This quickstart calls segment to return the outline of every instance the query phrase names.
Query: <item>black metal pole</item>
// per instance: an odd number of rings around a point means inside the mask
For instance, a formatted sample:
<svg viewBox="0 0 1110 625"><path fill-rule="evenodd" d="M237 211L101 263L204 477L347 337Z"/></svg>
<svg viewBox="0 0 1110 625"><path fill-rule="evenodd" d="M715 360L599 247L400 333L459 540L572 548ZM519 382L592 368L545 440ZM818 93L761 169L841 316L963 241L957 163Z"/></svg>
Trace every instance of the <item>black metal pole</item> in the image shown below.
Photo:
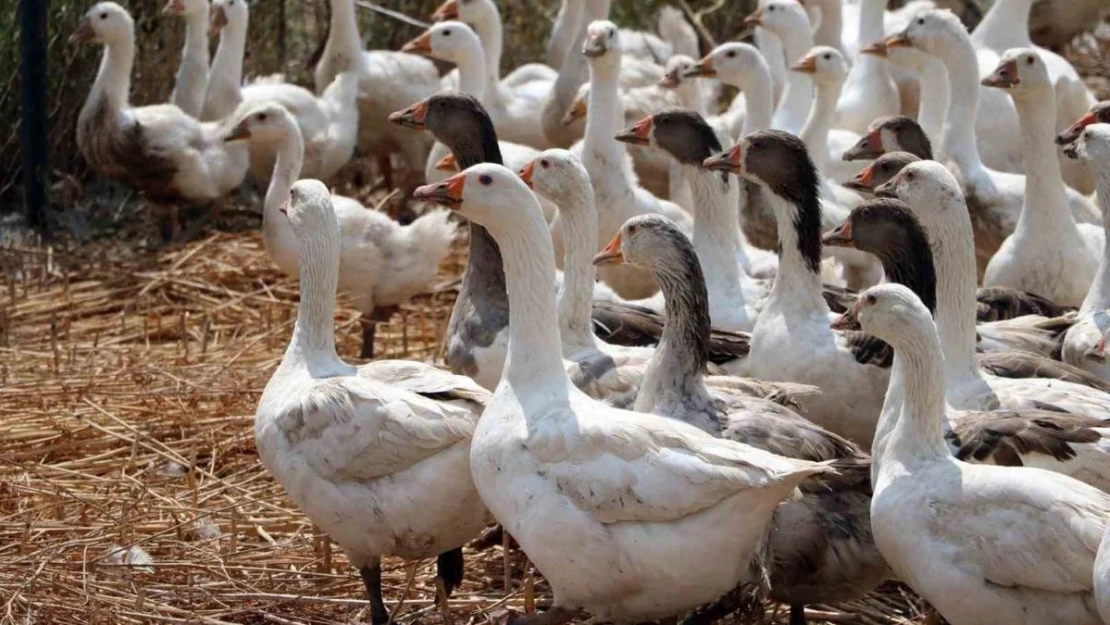
<svg viewBox="0 0 1110 625"><path fill-rule="evenodd" d="M45 188L48 158L47 135L47 91L46 74L47 52L47 10L48 0L20 0L21 18L21 118L22 160L26 216L29 225L38 230L46 239L46 199Z"/></svg>

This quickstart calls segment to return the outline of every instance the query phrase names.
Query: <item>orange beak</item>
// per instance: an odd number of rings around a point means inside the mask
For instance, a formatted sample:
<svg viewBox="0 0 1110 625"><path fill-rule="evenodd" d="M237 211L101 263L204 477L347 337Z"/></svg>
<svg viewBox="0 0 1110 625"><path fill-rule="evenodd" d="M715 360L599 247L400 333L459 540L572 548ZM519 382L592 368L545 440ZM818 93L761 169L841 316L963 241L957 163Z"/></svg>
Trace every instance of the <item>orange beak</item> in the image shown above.
<svg viewBox="0 0 1110 625"><path fill-rule="evenodd" d="M525 183L529 188L533 188L533 184L532 180L534 172L534 161L529 161L518 173L518 175Z"/></svg>
<svg viewBox="0 0 1110 625"><path fill-rule="evenodd" d="M434 12L432 15L432 20L439 22L439 21L454 20L458 19L459 15L457 0L445 0Z"/></svg>
<svg viewBox="0 0 1110 625"><path fill-rule="evenodd" d="M1011 59L999 64L993 72L981 80L981 85L989 87L1002 88L1011 88L1019 84L1018 69L1016 59Z"/></svg>
<svg viewBox="0 0 1110 625"><path fill-rule="evenodd" d="M413 193L413 199L428 201L442 205L452 210L457 210L463 202L463 192L465 185L466 176L465 172L461 172L439 183L420 186Z"/></svg>
<svg viewBox="0 0 1110 625"><path fill-rule="evenodd" d="M743 22L747 26L758 26L762 25L763 11L762 7L746 17Z"/></svg>
<svg viewBox="0 0 1110 625"><path fill-rule="evenodd" d="M431 38L431 31L426 31L416 38L404 44L401 49L402 52L421 55L429 55L432 53Z"/></svg>
<svg viewBox="0 0 1110 625"><path fill-rule="evenodd" d="M251 138L251 133L247 125L246 120L243 120L230 131L223 139L224 142L230 142L242 140L246 140Z"/></svg>
<svg viewBox="0 0 1110 625"><path fill-rule="evenodd" d="M96 33L88 19L87 18L82 20L77 29L77 30L72 33L68 40L68 44L88 43L96 40Z"/></svg>
<svg viewBox="0 0 1110 625"><path fill-rule="evenodd" d="M624 258L621 249L621 237L619 232L601 252L594 257L592 262L595 266L604 265L620 265L624 264Z"/></svg>
<svg viewBox="0 0 1110 625"><path fill-rule="evenodd" d="M814 74L817 70L817 56L813 54L809 54L791 67L791 70L797 72L807 74Z"/></svg>
<svg viewBox="0 0 1110 625"><path fill-rule="evenodd" d="M899 33L887 37L881 42L887 49L895 47L912 47L912 42L908 36L904 33Z"/></svg>
<svg viewBox="0 0 1110 625"><path fill-rule="evenodd" d="M873 163L861 171L851 180L845 182L842 186L855 190L860 190L867 191L871 190L873 184L874 168Z"/></svg>
<svg viewBox="0 0 1110 625"><path fill-rule="evenodd" d="M217 36L228 23L227 13L223 5L214 8L210 21L210 36Z"/></svg>
<svg viewBox="0 0 1110 625"><path fill-rule="evenodd" d="M686 72L685 77L713 77L717 75L717 72L714 66L712 57L711 55L707 55L700 60L695 66Z"/></svg>
<svg viewBox="0 0 1110 625"><path fill-rule="evenodd" d="M388 121L404 127L420 130L425 129L424 121L427 110L427 104L425 99L414 104L405 110L392 113L388 116Z"/></svg>
<svg viewBox="0 0 1110 625"><path fill-rule="evenodd" d="M437 161L434 166L435 170L454 172L459 170L456 159L452 153L450 153Z"/></svg>
<svg viewBox="0 0 1110 625"><path fill-rule="evenodd" d="M868 54L882 58L887 58L888 55L886 42L884 40L880 40L869 45L860 50L860 53L864 54Z"/></svg>
<svg viewBox="0 0 1110 625"><path fill-rule="evenodd" d="M854 240L852 237L851 220L846 220L841 226L823 235L822 240L822 245L837 247L854 247Z"/></svg>
<svg viewBox="0 0 1110 625"><path fill-rule="evenodd" d="M873 129L852 147L845 151L841 159L847 161L874 159L883 154L884 150L879 129Z"/></svg>
<svg viewBox="0 0 1110 625"><path fill-rule="evenodd" d="M707 158L702 164L704 168L720 171L727 171L739 175L743 172L742 149L739 143L728 150L718 155Z"/></svg>
<svg viewBox="0 0 1110 625"><path fill-rule="evenodd" d="M562 119L562 125L567 126L584 117L587 115L587 108L586 101L581 98L576 98L565 114Z"/></svg>
<svg viewBox="0 0 1110 625"><path fill-rule="evenodd" d="M1063 132L1056 137L1056 143L1059 145L1066 145L1077 140L1082 132L1087 126L1100 122L1094 112L1088 112Z"/></svg>
<svg viewBox="0 0 1110 625"><path fill-rule="evenodd" d="M653 116L648 115L630 128L625 130L614 137L619 141L636 145L649 145L653 126Z"/></svg>

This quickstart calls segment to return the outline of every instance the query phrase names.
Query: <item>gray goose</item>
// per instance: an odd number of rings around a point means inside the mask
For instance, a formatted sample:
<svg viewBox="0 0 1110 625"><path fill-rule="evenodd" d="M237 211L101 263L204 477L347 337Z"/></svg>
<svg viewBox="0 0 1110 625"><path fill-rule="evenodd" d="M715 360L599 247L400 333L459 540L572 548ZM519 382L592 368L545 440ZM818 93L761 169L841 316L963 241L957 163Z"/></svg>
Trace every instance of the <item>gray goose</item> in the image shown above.
<svg viewBox="0 0 1110 625"><path fill-rule="evenodd" d="M692 244L669 220L657 215L644 215L628 220L608 248L595 258L595 263L629 263L651 270L664 295L667 321L659 348L650 360L634 409L681 420L714 435L742 442L779 455L815 461L836 461L839 476L803 482L801 499L784 503L776 512L769 541L767 561L754 563L755 569L765 565L770 583L768 598L790 605L792 625L805 624L804 605L854 600L877 586L888 575L888 568L874 544L870 529L870 460L858 446L806 420L793 411L769 401L726 392L705 377L710 323L706 282ZM761 596L759 590L746 583L718 601L697 611L687 623L707 622L750 604L736 599Z"/></svg>

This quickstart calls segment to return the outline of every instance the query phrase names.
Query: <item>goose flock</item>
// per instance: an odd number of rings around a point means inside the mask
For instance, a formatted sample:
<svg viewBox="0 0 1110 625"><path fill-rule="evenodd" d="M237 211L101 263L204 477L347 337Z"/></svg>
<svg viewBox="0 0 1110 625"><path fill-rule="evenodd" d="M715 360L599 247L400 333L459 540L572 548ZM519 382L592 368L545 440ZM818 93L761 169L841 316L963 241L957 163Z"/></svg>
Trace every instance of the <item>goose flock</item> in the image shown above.
<svg viewBox="0 0 1110 625"><path fill-rule="evenodd" d="M383 594L381 558L437 559L437 597L444 611L465 573L464 547L496 522L512 537L552 588L544 612L510 617L514 625L562 625L585 612L602 622L754 620L752 609L766 599L788 605L790 625L807 623L806 605L853 601L890 578L906 584L951 625L1110 625L1110 317L1110 102L1097 103L1066 59L1032 44L1028 26L1032 0L997 0L974 32L927 0L887 12L883 0L764 0L744 22L756 45L732 40L700 54L698 33L675 8L660 12L657 33L623 29L607 20L611 0L562 0L543 62L523 65L502 76L503 24L495 0L446 0L431 17L436 23L398 50L364 50L353 0L331 0L331 23L310 89L276 75L243 80L249 12L246 0L170 0L165 11L185 20L185 43L170 103L135 106L128 99L136 45L133 18L114 1L93 5L69 40L103 47L102 62L76 126L79 149L96 172L140 189L153 203L219 206L248 177L264 186L262 240L275 266L301 283L298 316L287 349L260 398L254 425L259 458L296 504L342 548L364 581L373 625L392 622ZM468 258L446 332L444 365L373 358L374 326L431 284L462 222L467 222ZM357 151L425 210L406 224L324 186ZM334 314L338 290L350 295L363 317L362 365L350 365L336 354ZM456 66L441 77L434 59ZM209 59L209 33L220 39Z"/></svg>

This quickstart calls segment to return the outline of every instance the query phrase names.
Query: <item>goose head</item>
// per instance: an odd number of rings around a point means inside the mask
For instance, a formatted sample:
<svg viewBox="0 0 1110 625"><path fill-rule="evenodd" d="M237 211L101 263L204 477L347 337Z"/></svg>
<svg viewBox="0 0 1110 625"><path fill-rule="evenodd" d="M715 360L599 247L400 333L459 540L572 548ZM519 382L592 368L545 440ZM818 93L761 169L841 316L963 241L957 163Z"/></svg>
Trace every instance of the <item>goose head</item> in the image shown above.
<svg viewBox="0 0 1110 625"><path fill-rule="evenodd" d="M945 51L955 48L957 43L967 36L965 27L956 15L947 9L934 9L918 13L901 32L889 36L882 41L887 52L896 47L911 47L934 56L942 56ZM870 46L861 51L866 52Z"/></svg>
<svg viewBox="0 0 1110 625"><path fill-rule="evenodd" d="M285 215L298 239L319 238L329 233L337 242L339 238L339 225L334 210L331 194L327 187L320 180L304 179L296 182L291 188L288 199L283 202L279 210Z"/></svg>
<svg viewBox="0 0 1110 625"><path fill-rule="evenodd" d="M1098 123L1086 127L1081 131L1076 141L1063 150L1069 158L1089 163L1105 163L1110 162L1110 124Z"/></svg>
<svg viewBox="0 0 1110 625"><path fill-rule="evenodd" d="M872 335L892 345L897 349L907 345L910 340L919 340L924 335L920 332L907 330L929 328L934 341L937 340L929 310L909 288L900 284L885 283L870 288L859 295L853 311L864 332Z"/></svg>
<svg viewBox="0 0 1110 625"><path fill-rule="evenodd" d="M571 193L592 192L590 177L579 159L566 149L553 148L542 152L524 166L518 174L523 181L538 194L551 200L561 207L571 205L562 201Z"/></svg>
<svg viewBox="0 0 1110 625"><path fill-rule="evenodd" d="M210 26L210 36L216 36L228 25L238 26L246 24L249 17L249 8L246 0L213 0L211 7Z"/></svg>
<svg viewBox="0 0 1110 625"><path fill-rule="evenodd" d="M422 55L457 64L478 54L482 54L481 41L471 27L460 21L444 21L435 24L417 37L404 44L401 51L413 54Z"/></svg>
<svg viewBox="0 0 1110 625"><path fill-rule="evenodd" d="M1095 103L1089 111L1067 129L1056 137L1056 143L1059 145L1066 145L1075 141L1078 137L1080 132L1087 126L1097 123L1110 123L1110 100Z"/></svg>
<svg viewBox="0 0 1110 625"><path fill-rule="evenodd" d="M579 86L577 94L565 113L561 121L564 126L568 126L580 119L585 118L588 112L588 103L590 83L586 82Z"/></svg>
<svg viewBox="0 0 1110 625"><path fill-rule="evenodd" d="M926 231L907 204L899 200L890 198L876 198L860 204L839 227L824 234L822 238L822 245L853 248L876 255L881 261L888 281L910 286L931 311L936 309L936 276L932 253Z"/></svg>
<svg viewBox="0 0 1110 625"><path fill-rule="evenodd" d="M690 57L682 54L676 54L666 61L664 68L664 75L658 83L659 87L667 89L678 89L689 82L684 80L692 74L697 66L697 61Z"/></svg>
<svg viewBox="0 0 1110 625"><path fill-rule="evenodd" d="M851 148L845 151L842 157L845 161L874 159L887 152L900 151L911 153L923 159L928 159L932 157L931 143L923 129L915 120L905 116L895 115L877 118L869 125L868 132Z"/></svg>
<svg viewBox="0 0 1110 625"><path fill-rule="evenodd" d="M619 67L623 50L618 29L613 22L606 20L597 20L588 25L585 39L583 43L582 52L589 60L592 67Z"/></svg>
<svg viewBox="0 0 1110 625"><path fill-rule="evenodd" d="M760 65L766 67L766 62L761 53L753 45L733 42L720 45L703 58L690 70L685 73L686 77L717 77L724 83L743 88L757 71Z"/></svg>
<svg viewBox="0 0 1110 625"><path fill-rule="evenodd" d="M809 75L816 85L838 85L843 83L847 76L850 68L842 53L832 46L816 46L810 52L791 67L792 71Z"/></svg>
<svg viewBox="0 0 1110 625"><path fill-rule="evenodd" d="M875 194L880 197L896 198L915 208L915 213L918 209L943 210L957 200L963 204L963 197L958 183L949 170L936 161L923 160L906 165L893 179L875 188Z"/></svg>
<svg viewBox="0 0 1110 625"><path fill-rule="evenodd" d="M77 29L69 38L69 43L86 43L109 44L128 40L133 37L134 23L128 12L115 2L102 2L93 6L86 12Z"/></svg>
<svg viewBox="0 0 1110 625"><path fill-rule="evenodd" d="M716 134L702 116L696 112L684 109L668 109L645 117L634 125L624 130L616 137L619 141L640 145L650 145L664 150L681 163L685 165L700 165L708 158L722 149Z"/></svg>
<svg viewBox="0 0 1110 625"><path fill-rule="evenodd" d="M803 142L796 136L780 130L761 130L748 135L738 144L729 150L705 160L703 166L710 169L735 173L764 186L777 195L791 202L808 200L810 195L817 193L819 181L816 169Z"/></svg>
<svg viewBox="0 0 1110 625"><path fill-rule="evenodd" d="M672 221L661 215L655 214L645 214L630 218L621 227L618 233L603 250L593 258L594 265L614 265L627 264L654 271L659 269L680 267L688 263L681 261L679 257L686 255L696 259L691 242L677 227Z"/></svg>
<svg viewBox="0 0 1110 625"><path fill-rule="evenodd" d="M273 101L268 101L250 107L234 116L235 124L229 132L223 136L225 142L248 140L255 144L282 141L292 133L299 133L299 128L295 120L285 107Z"/></svg>
<svg viewBox="0 0 1110 625"><path fill-rule="evenodd" d="M749 26L760 26L766 28L780 37L785 37L794 32L810 30L810 21L804 7L794 1L780 0L773 0L766 3L754 12L745 18L744 23Z"/></svg>
<svg viewBox="0 0 1110 625"><path fill-rule="evenodd" d="M205 14L209 13L209 4L208 0L168 0L163 9L163 14L168 15L191 16Z"/></svg>
<svg viewBox="0 0 1110 625"><path fill-rule="evenodd" d="M998 88L1008 92L1012 97L1020 99L1037 90L1053 90L1047 67L1039 54L1031 48L1015 48L1006 51L993 71L980 81L983 86Z"/></svg>
<svg viewBox="0 0 1110 625"><path fill-rule="evenodd" d="M542 221L542 214L531 191L522 179L504 166L492 163L479 163L441 182L418 187L413 194L414 199L428 201L440 204L487 228L492 232L500 231L507 234L514 224L520 223L522 215L531 211Z"/></svg>
<svg viewBox="0 0 1110 625"><path fill-rule="evenodd" d="M873 193L876 188L884 184L890 180L905 167L911 163L921 160L916 156L907 152L896 151L883 154L876 159L869 165L857 174L854 178L843 183L846 188L867 194Z"/></svg>
<svg viewBox="0 0 1110 625"><path fill-rule="evenodd" d="M479 101L470 95L457 92L442 92L420 101L403 110L392 113L388 118L390 122L410 128L430 131L436 139L446 145L458 156L460 152L475 155L475 159L501 163L501 156L494 127L488 113Z"/></svg>

